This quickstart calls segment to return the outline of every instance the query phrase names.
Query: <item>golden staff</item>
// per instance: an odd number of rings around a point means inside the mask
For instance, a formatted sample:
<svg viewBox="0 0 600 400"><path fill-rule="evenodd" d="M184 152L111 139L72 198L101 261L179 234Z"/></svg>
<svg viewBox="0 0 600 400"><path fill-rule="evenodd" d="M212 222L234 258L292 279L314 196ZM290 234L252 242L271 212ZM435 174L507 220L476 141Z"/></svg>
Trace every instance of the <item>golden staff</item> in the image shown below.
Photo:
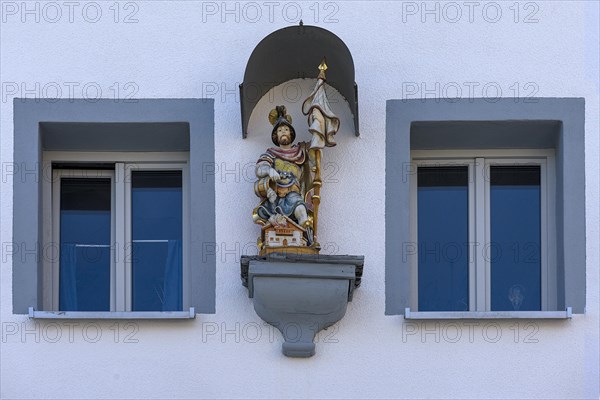
<svg viewBox="0 0 600 400"><path fill-rule="evenodd" d="M313 205L313 225L314 247L320 247L320 244L318 242L318 215L320 200L320 191L322 184L320 169L321 157L321 149L314 149L315 161L315 165L312 169L315 175L313 182L313 194L311 197Z"/></svg>

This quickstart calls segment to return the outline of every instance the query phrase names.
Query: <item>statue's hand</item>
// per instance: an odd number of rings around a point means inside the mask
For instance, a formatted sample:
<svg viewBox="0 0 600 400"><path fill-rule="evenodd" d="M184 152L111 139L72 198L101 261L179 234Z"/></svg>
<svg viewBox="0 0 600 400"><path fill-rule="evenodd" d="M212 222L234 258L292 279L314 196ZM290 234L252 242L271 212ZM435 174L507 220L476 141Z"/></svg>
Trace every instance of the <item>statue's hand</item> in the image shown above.
<svg viewBox="0 0 600 400"><path fill-rule="evenodd" d="M280 180L280 176L279 174L274 168L270 168L269 173L269 177L275 181L276 182L278 182Z"/></svg>
<svg viewBox="0 0 600 400"><path fill-rule="evenodd" d="M274 204L277 198L277 194L276 193L273 189L269 188L267 192L267 197L272 204Z"/></svg>

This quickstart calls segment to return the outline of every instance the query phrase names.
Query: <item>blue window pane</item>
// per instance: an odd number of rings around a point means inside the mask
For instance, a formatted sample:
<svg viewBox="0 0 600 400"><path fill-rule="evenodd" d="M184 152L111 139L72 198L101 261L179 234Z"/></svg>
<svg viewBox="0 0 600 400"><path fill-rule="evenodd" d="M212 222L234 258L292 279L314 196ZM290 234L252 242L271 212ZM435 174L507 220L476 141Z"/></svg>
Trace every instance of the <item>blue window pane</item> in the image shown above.
<svg viewBox="0 0 600 400"><path fill-rule="evenodd" d="M137 311L171 311L182 310L182 171L135 171L132 175L132 239L133 243L132 266L133 285L132 292L132 310Z"/></svg>
<svg viewBox="0 0 600 400"><path fill-rule="evenodd" d="M468 166L460 167L419 167L418 172L418 298L420 311L464 311L469 309L468 263Z"/></svg>
<svg viewBox="0 0 600 400"><path fill-rule="evenodd" d="M67 178L61 180L60 197L60 256L59 279L59 310L64 311L110 311L110 248L111 226L111 179L83 179Z"/></svg>
<svg viewBox="0 0 600 400"><path fill-rule="evenodd" d="M489 254L491 265L491 306L494 311L517 310L529 311L541 309L541 218L540 191L540 166L491 166L490 207L491 241Z"/></svg>

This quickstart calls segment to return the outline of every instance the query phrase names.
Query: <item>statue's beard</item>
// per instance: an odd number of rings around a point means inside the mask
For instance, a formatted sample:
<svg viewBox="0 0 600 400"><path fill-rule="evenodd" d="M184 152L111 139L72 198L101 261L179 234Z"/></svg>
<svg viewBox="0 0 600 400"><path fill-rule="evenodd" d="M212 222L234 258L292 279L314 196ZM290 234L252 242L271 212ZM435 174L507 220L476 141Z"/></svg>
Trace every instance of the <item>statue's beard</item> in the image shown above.
<svg viewBox="0 0 600 400"><path fill-rule="evenodd" d="M279 139L279 144L282 145L286 145L290 144L291 140L289 136L285 135Z"/></svg>

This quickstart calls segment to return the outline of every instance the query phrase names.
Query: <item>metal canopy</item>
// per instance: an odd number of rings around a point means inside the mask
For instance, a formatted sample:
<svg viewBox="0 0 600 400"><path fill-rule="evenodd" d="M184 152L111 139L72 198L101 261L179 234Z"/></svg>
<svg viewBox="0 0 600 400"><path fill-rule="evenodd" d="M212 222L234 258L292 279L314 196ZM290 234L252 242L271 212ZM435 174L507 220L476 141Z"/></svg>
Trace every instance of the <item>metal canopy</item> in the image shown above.
<svg viewBox="0 0 600 400"><path fill-rule="evenodd" d="M355 80L355 70L351 53L343 41L333 33L320 27L302 25L302 21L299 26L292 26L275 31L266 37L256 46L249 59L244 76L244 81L240 85L240 97L243 137L247 138L249 121L253 110L262 97L272 88L290 80L300 78L316 78L318 74L317 67L325 55L327 62L327 83L339 91L348 103L353 115L356 136L359 136L358 113L358 89Z"/></svg>

